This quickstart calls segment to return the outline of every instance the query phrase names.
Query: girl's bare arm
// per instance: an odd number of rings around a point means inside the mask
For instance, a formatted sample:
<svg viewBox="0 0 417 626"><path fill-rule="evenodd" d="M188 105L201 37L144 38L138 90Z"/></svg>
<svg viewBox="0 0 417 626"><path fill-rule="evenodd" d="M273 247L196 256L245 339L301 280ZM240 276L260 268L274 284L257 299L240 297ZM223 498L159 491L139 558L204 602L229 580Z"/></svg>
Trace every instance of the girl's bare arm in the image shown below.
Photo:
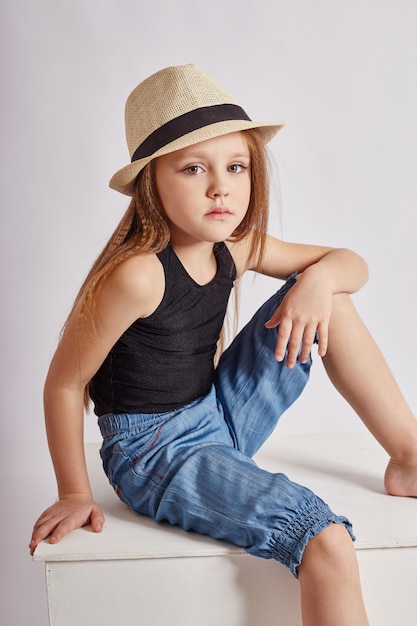
<svg viewBox="0 0 417 626"><path fill-rule="evenodd" d="M143 257L133 257L119 266L107 280L100 292L97 303L94 329L88 324L77 327L79 305L71 316L50 366L44 390L45 418L48 441L58 487L58 500L41 515L35 524L29 548L32 554L40 541L49 537L50 543L55 543L70 531L89 523L97 533L102 529L104 517L100 508L95 502L92 495L85 462L83 436L84 388L94 375L116 341L136 319L149 315L158 305L163 295L164 279L162 266L154 255Z"/></svg>
<svg viewBox="0 0 417 626"><path fill-rule="evenodd" d="M326 354L328 342L328 327L333 305L333 295L340 293L353 293L361 288L368 278L368 270L365 261L358 255L350 250L319 246L287 243L268 236L260 270L263 274L281 279L285 279L294 272L299 272L296 283L266 325L269 328L279 327L275 355L277 361L283 361L288 346L286 365L293 368L298 357L301 362L307 362L317 331L319 338L319 353L322 357ZM255 266L247 264L247 244L243 242L230 246L240 275L248 269L254 270Z"/></svg>

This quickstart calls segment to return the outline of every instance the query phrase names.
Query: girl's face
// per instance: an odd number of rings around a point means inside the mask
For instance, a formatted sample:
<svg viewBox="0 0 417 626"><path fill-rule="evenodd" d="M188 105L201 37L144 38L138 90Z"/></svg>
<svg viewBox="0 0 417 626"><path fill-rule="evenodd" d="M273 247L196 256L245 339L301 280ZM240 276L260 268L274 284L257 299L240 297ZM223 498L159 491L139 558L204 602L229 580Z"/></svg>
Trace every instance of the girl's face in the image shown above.
<svg viewBox="0 0 417 626"><path fill-rule="evenodd" d="M251 190L250 159L249 149L242 133L237 132L208 140L157 158L156 163L156 183L159 195L169 223L173 243L184 244L204 241L212 243L227 240L244 217L248 208Z"/></svg>

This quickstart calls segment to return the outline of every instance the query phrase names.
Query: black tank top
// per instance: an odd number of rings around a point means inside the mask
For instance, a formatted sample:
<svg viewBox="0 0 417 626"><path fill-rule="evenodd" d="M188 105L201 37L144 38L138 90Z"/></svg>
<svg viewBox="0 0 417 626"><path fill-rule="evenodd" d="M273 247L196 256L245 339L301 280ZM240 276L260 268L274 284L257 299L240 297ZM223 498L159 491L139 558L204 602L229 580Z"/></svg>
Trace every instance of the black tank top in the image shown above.
<svg viewBox="0 0 417 626"><path fill-rule="evenodd" d="M90 387L90 394L95 406L94 411L99 416L108 413L159 413L178 408L208 393L213 381L214 369L213 361L230 294L236 274L235 264L225 243L218 243L213 247L217 263L217 274L211 282L202 286L198 284L191 278L170 246L157 255L163 265L165 276L165 292L160 305L149 317L136 320L125 332L116 343L93 378Z"/></svg>

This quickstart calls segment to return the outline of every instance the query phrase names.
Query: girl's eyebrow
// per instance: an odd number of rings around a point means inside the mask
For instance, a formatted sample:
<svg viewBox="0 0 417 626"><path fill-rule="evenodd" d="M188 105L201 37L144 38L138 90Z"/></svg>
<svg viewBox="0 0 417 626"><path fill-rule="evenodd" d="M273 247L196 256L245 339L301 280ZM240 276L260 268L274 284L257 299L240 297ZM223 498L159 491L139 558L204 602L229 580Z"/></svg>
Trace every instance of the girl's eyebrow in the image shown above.
<svg viewBox="0 0 417 626"><path fill-rule="evenodd" d="M177 156L173 158L177 161L197 159L205 159L209 157L204 152L194 151L190 151L189 153L181 155L177 155ZM237 152L231 154L227 156L226 161L232 161L238 159L250 159L250 152Z"/></svg>

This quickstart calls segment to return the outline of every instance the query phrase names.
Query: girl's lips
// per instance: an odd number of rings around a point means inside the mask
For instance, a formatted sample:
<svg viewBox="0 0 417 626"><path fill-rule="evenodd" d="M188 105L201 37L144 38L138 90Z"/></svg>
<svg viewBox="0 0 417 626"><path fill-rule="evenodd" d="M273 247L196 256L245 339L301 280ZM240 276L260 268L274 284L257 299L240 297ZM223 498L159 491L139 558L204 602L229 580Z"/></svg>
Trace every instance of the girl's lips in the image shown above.
<svg viewBox="0 0 417 626"><path fill-rule="evenodd" d="M231 213L227 207L216 207L207 213L207 215L220 215L231 214Z"/></svg>
<svg viewBox="0 0 417 626"><path fill-rule="evenodd" d="M221 207L223 208L216 208L206 214L206 217L216 220L220 221L228 218L231 214L231 212L226 208Z"/></svg>

